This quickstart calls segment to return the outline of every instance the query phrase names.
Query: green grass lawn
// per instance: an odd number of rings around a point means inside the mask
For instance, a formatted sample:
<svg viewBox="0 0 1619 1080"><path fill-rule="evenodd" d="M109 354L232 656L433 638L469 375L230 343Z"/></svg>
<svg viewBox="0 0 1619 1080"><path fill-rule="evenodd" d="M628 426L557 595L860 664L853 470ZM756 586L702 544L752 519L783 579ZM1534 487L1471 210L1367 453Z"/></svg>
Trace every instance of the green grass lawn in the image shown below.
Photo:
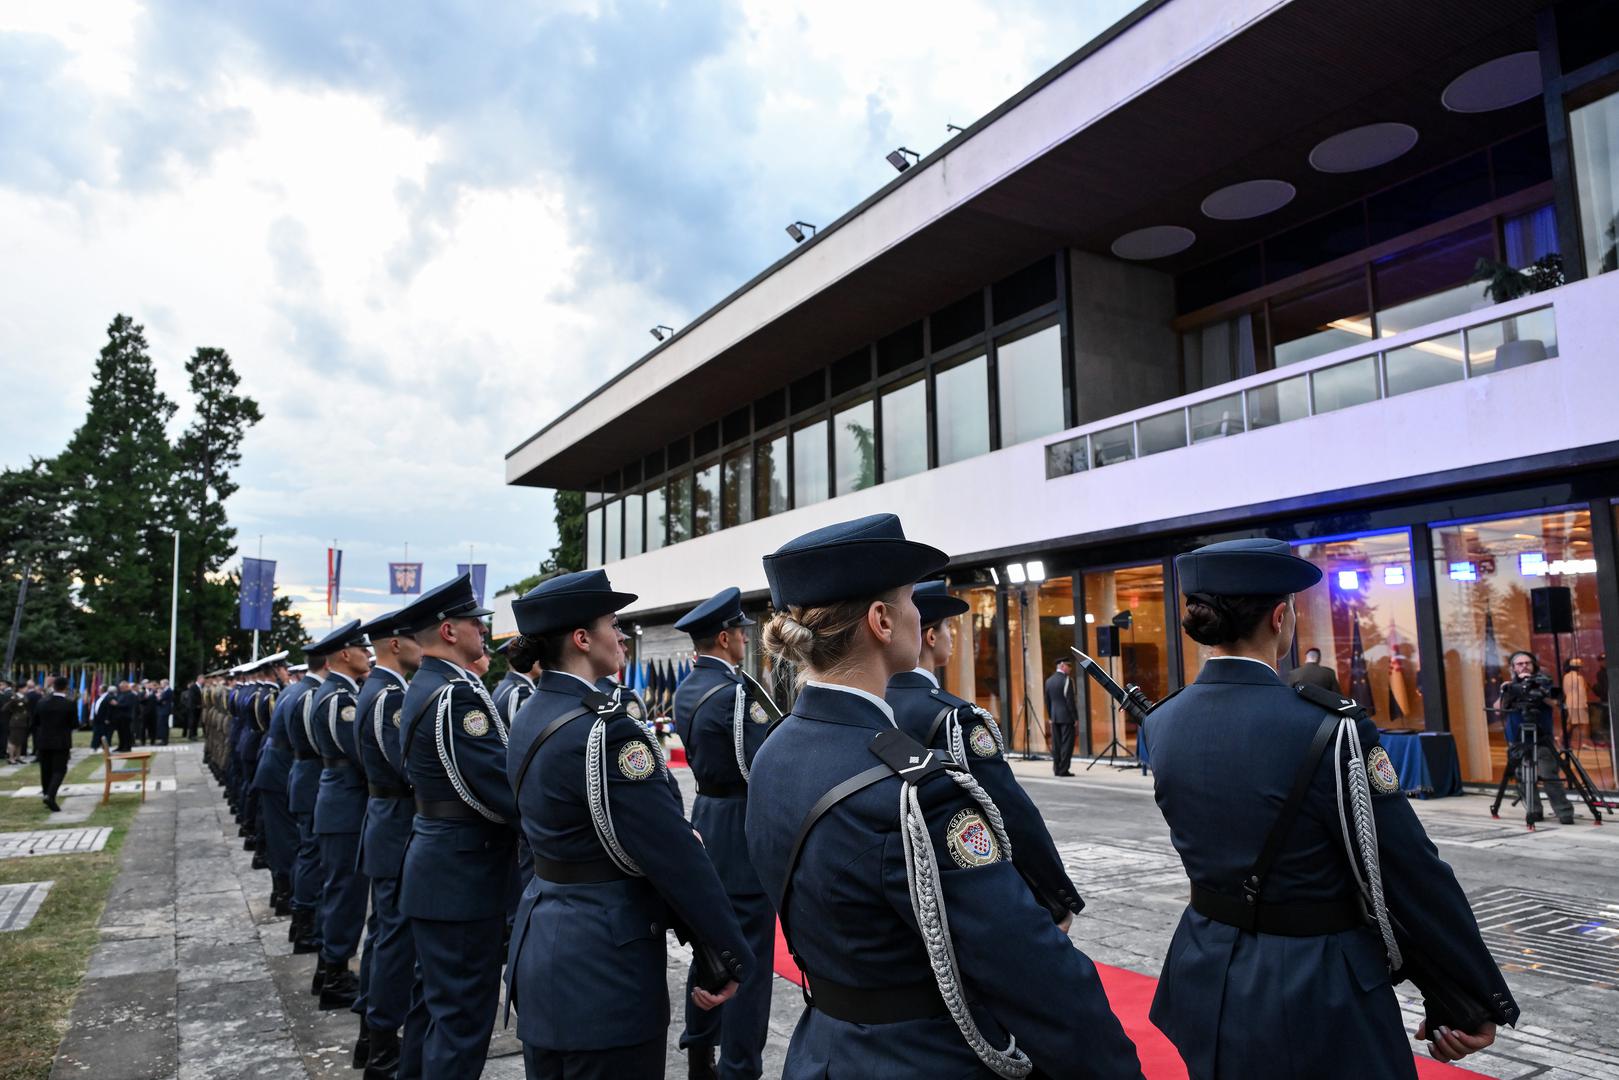
<svg viewBox="0 0 1619 1080"><path fill-rule="evenodd" d="M98 924L119 865L119 853L129 824L140 805L140 794L113 795L108 806L98 806L87 821L62 828L112 826L114 831L101 852L0 860L0 884L50 880L55 883L30 925L24 930L0 934L0 1067L0 1080L46 1080L66 1026L72 1004L98 936ZM38 768L29 766L12 777L0 778L0 831L13 832L52 826L50 814L39 799L10 797L13 790L40 784ZM71 766L66 783L86 782L102 761L99 753ZM88 747L88 732L76 735L75 746Z"/></svg>

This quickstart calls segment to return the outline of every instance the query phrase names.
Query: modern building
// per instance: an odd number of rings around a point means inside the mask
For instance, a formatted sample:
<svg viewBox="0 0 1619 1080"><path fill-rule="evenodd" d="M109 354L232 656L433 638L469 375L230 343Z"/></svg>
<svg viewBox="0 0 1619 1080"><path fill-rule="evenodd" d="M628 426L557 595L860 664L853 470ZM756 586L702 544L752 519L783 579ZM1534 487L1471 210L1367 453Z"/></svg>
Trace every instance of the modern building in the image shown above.
<svg viewBox="0 0 1619 1080"><path fill-rule="evenodd" d="M713 307L507 454L509 483L587 491L589 560L639 596L644 656L678 647L666 625L686 606L732 583L762 610L769 602L759 557L804 530L877 511L899 512L909 533L953 552L949 581L973 605L948 684L1001 714L1017 747L1041 748L1042 680L1071 643L1097 654L1109 627L1120 626L1116 671L1158 698L1195 676L1201 657L1179 630L1173 555L1207 541L1257 534L1285 538L1329 573L1301 602L1299 648L1316 647L1383 727L1451 733L1466 780L1493 780L1503 756L1496 688L1512 649L1531 648L1548 668L1574 660L1587 707L1619 679L1619 253L1619 5L1603 0L1291 0L1152 0ZM1602 716L1570 730L1603 787L1615 780ZM1109 742L1107 701L1088 693L1089 746ZM1569 608L1567 625L1535 619L1535 599Z"/></svg>

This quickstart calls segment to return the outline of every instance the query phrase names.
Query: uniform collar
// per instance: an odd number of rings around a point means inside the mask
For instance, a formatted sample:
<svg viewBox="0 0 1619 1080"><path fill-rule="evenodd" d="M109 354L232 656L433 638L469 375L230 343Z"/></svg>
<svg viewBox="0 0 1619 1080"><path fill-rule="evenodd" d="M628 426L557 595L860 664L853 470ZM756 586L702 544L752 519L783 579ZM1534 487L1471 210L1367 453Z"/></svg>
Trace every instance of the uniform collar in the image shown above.
<svg viewBox="0 0 1619 1080"><path fill-rule="evenodd" d="M390 678L400 686L407 686L407 679L400 673L385 665L378 663L372 667L372 674L381 673Z"/></svg>
<svg viewBox="0 0 1619 1080"><path fill-rule="evenodd" d="M840 684L809 681L799 695L794 707L794 713L832 722L872 728L878 730L897 727L892 709L884 700L864 690Z"/></svg>
<svg viewBox="0 0 1619 1080"><path fill-rule="evenodd" d="M323 681L322 677L306 673L300 681L308 683L311 688L318 688Z"/></svg>
<svg viewBox="0 0 1619 1080"><path fill-rule="evenodd" d="M1200 684L1208 683L1283 686L1282 682L1274 669L1261 661L1243 657L1211 657L1205 664L1196 681Z"/></svg>
<svg viewBox="0 0 1619 1080"><path fill-rule="evenodd" d="M728 673L736 674L736 666L721 657L708 654L704 654L697 657L694 663L694 667L712 667L716 669L722 669Z"/></svg>
<svg viewBox="0 0 1619 1080"><path fill-rule="evenodd" d="M535 686L534 680L527 675L519 671L513 670L509 670L506 676L514 680L518 680L532 688Z"/></svg>
<svg viewBox="0 0 1619 1080"><path fill-rule="evenodd" d="M440 673L468 680L475 678L469 671L453 661L440 657L430 656L423 659L422 666L424 668L431 664L441 665L442 669Z"/></svg>
<svg viewBox="0 0 1619 1080"><path fill-rule="evenodd" d="M918 667L913 670L912 674L920 675L924 678L936 689L940 688L939 680L934 672L924 668Z"/></svg>
<svg viewBox="0 0 1619 1080"><path fill-rule="evenodd" d="M581 687L588 693L600 693L599 687L576 674L558 669L548 669L541 672L540 686L547 690L572 696L577 696Z"/></svg>
<svg viewBox="0 0 1619 1080"><path fill-rule="evenodd" d="M338 680L352 692L358 691L358 684L350 677L334 670L329 670L327 676L327 681Z"/></svg>

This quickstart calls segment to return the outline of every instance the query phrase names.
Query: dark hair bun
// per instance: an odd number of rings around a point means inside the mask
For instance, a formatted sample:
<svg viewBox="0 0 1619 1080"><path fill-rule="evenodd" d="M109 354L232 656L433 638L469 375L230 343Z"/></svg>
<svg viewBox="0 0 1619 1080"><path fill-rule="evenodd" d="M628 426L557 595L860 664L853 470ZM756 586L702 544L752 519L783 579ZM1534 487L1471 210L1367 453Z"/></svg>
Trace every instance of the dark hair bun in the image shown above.
<svg viewBox="0 0 1619 1080"><path fill-rule="evenodd" d="M1250 636L1277 605L1284 600L1285 596L1215 596L1200 594L1187 594L1185 614L1181 621L1186 633L1200 644L1207 646L1226 646Z"/></svg>
<svg viewBox="0 0 1619 1080"><path fill-rule="evenodd" d="M1234 640L1229 621L1221 611L1207 603L1188 598L1181 626L1194 641L1206 646L1225 645Z"/></svg>
<svg viewBox="0 0 1619 1080"><path fill-rule="evenodd" d="M506 657L510 669L525 673L529 671L539 659L539 650L536 640L520 635L511 640L506 649Z"/></svg>

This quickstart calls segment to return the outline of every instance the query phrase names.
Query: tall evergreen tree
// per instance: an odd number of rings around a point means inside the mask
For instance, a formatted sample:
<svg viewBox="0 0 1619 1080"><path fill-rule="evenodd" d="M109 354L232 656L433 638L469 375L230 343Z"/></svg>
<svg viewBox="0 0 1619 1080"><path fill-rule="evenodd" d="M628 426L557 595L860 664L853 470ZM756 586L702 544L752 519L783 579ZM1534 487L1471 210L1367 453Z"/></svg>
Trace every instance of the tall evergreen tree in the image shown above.
<svg viewBox="0 0 1619 1080"><path fill-rule="evenodd" d="M73 570L69 548L69 535L62 488L51 461L35 459L25 468L0 472L0 624L9 632L22 576L26 570L29 580L15 656L18 661L52 663L85 658L80 621L72 593Z"/></svg>
<svg viewBox="0 0 1619 1080"><path fill-rule="evenodd" d="M69 508L69 544L85 613L84 644L90 655L106 661L156 662L167 654L173 515L170 501L176 462L165 428L177 408L159 389L142 326L119 314L108 327L108 340L98 357L86 418L57 462Z"/></svg>
<svg viewBox="0 0 1619 1080"><path fill-rule="evenodd" d="M583 569L585 521L583 492L557 490L554 496L555 521L559 539L542 568L543 570L569 572Z"/></svg>
<svg viewBox="0 0 1619 1080"><path fill-rule="evenodd" d="M235 529L228 523L224 503L238 488L231 471L241 462L241 444L248 428L263 418L255 399L236 392L241 381L226 350L206 347L197 349L186 365L196 414L175 447L178 469L175 495L182 532L181 557L186 588L181 598L185 639L179 650L190 675L204 668L207 655L226 634L235 630L234 591L220 586L209 588L209 581L235 553Z"/></svg>

